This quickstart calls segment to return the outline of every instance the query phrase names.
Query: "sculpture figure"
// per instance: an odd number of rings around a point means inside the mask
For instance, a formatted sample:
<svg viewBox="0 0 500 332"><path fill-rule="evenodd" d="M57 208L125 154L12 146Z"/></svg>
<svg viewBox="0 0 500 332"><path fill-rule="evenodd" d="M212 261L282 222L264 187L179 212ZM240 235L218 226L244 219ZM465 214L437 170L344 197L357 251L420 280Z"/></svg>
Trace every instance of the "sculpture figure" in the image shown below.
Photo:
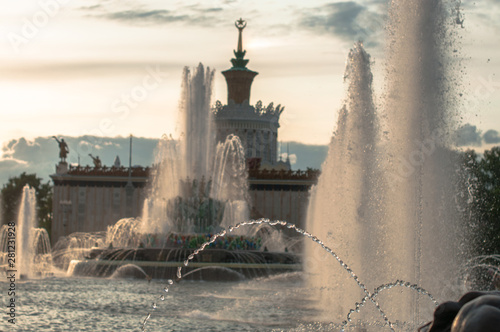
<svg viewBox="0 0 500 332"><path fill-rule="evenodd" d="M60 152L59 153L59 157L61 158L61 162L66 162L66 158L68 153L69 153L69 148L67 144L62 137L60 141L56 136L53 136L53 137L57 142L59 145Z"/></svg>
<svg viewBox="0 0 500 332"><path fill-rule="evenodd" d="M100 159L99 160L99 156L93 157L92 154L90 154L88 155L92 158L94 165L95 168L100 168L102 167L102 163Z"/></svg>

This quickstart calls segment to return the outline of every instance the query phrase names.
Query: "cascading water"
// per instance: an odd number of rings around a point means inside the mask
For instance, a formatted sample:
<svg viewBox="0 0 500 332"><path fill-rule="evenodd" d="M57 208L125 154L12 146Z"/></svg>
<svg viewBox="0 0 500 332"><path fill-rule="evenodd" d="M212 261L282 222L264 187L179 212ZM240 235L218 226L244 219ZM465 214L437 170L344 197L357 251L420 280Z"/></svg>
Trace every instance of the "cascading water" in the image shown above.
<svg viewBox="0 0 500 332"><path fill-rule="evenodd" d="M16 265L18 273L23 277L32 278L36 276L42 276L51 271L52 260L50 244L49 238L46 229L36 228L36 199L35 190L28 185L26 185L23 190L17 221L16 252Z"/></svg>
<svg viewBox="0 0 500 332"><path fill-rule="evenodd" d="M83 260L93 248L100 248L109 246L111 244L106 242L106 238L107 234L104 232L90 233L76 232L64 237L59 238L59 239L52 249L52 254L54 266L62 271L68 271L68 268L73 260Z"/></svg>
<svg viewBox="0 0 500 332"><path fill-rule="evenodd" d="M355 45L347 60L346 78L349 83L347 100L340 113L338 125L318 184L313 193L308 219L308 229L313 234L325 234L325 243L332 247L350 266L367 288L371 290L384 283L399 280L406 280L419 285L438 297L447 299L457 295L458 274L463 242L460 233L460 218L454 202L455 186L455 154L451 151L447 133L451 132L453 121L452 79L449 75L450 61L446 51L452 41L448 40L451 29L447 19L452 8L456 8L456 1L407 0L391 2L389 26L386 87L382 109L375 111L372 95L370 64L368 56L359 44ZM351 306L363 297L361 290L337 264L330 263L324 255L310 246L306 267L311 276L311 283L319 289L325 319L343 319ZM381 305L390 317L412 324L418 324L429 319L434 305L410 292L401 294L387 292L388 296L379 298ZM367 312L363 319L370 320L374 316Z"/></svg>
<svg viewBox="0 0 500 332"><path fill-rule="evenodd" d="M376 144L378 127L372 95L372 76L370 68L370 57L358 42L348 55L345 78L349 82L347 99L339 115L337 131L332 139L329 151L318 185L314 190L310 208L308 229L314 234L327 234L327 240L336 248L346 248L341 254L342 258L349 263L353 270L362 275L373 274L367 287L381 285L384 276L377 273L379 268L374 262L380 262L378 249L380 233L377 221L379 217L379 194L377 190L379 175ZM311 252L308 257L313 257L311 264L315 265L314 259L322 266L313 266L311 282L319 287L328 279L328 286L334 294L325 296L323 305L332 309L327 314L338 319L345 316L344 308L340 305L344 302L348 306L362 298L362 291L357 287L345 287L346 277L336 262L331 261L314 247L309 247Z"/></svg>
<svg viewBox="0 0 500 332"><path fill-rule="evenodd" d="M234 217L241 221L248 217L245 163L243 149L238 137L231 135L215 149L215 140L212 115L210 104L214 71L200 64L193 73L186 67L183 76L180 112L180 120L183 130L179 142L166 137L160 141L155 161L156 169L152 180L151 193L144 203L141 233L158 233L179 232L188 233L213 231L222 224L234 223Z"/></svg>
<svg viewBox="0 0 500 332"><path fill-rule="evenodd" d="M190 244L181 241L194 239L193 234L200 233L213 233L228 225L248 219L248 192L246 166L242 144L237 136L229 135L226 140L215 147L212 114L210 102L214 72L200 64L192 73L188 68L184 68L180 112L180 119L182 131L179 141L165 135L159 142L156 153L149 195L144 203L143 214L141 219L128 218L119 220L116 224L108 228L104 240L102 234L86 237L81 234L71 235L57 246L57 258L58 266L71 270L86 265L79 263L101 249L105 249L108 260L122 260L138 248L164 248ZM89 269L96 269L93 264Z"/></svg>
<svg viewBox="0 0 500 332"><path fill-rule="evenodd" d="M213 159L214 139L212 129L212 122L210 103L214 71L207 67L206 71L201 63L192 73L186 66L183 73L181 102L180 107L181 137L179 141L166 137L161 140L157 148L155 160L156 170L152 180L151 193L144 203L143 224L143 233L167 233L171 231L187 231L183 228L188 221L180 222L178 214L168 210L176 209L171 202L180 197L185 198L187 187L191 186L191 181L209 177Z"/></svg>
<svg viewBox="0 0 500 332"><path fill-rule="evenodd" d="M214 71L209 68L205 70L201 62L192 75L188 68L184 68L180 113L181 120L184 130L184 136L181 140L181 144L183 148L183 158L181 158L182 168L185 172L182 176L193 179L204 177L209 178L212 169L215 145L214 124L211 109L212 88L214 76Z"/></svg>
<svg viewBox="0 0 500 332"><path fill-rule="evenodd" d="M460 217L455 202L455 180L457 156L450 150L449 133L453 131L455 108L453 94L456 82L452 72L453 64L449 55L453 49L448 13L457 6L458 1L423 1L416 3L393 3L391 13L391 25L392 41L388 57L387 93L385 104L388 130L386 150L390 152L387 164L387 200L393 203L385 206L386 217L396 229L403 230L388 240L393 244L392 255L400 258L392 266L399 266L401 278L412 279L436 295L445 298L456 297L457 272L463 259ZM413 304L413 320L420 320L420 305ZM404 248L403 255L400 248Z"/></svg>
<svg viewBox="0 0 500 332"><path fill-rule="evenodd" d="M248 195L247 174L244 151L239 137L234 135L229 135L224 143L219 143L216 150L212 176L212 183L210 196L219 201L225 202L224 213L220 226L226 228L232 225L236 222L241 222L248 219L249 214L248 201Z"/></svg>
<svg viewBox="0 0 500 332"><path fill-rule="evenodd" d="M23 192L19 210L17 222L18 232L18 240L17 244L18 250L18 259L19 263L18 268L19 274L28 277L32 277L31 273L31 266L34 260L33 241L33 230L36 224L36 201L35 190L26 185L23 189Z"/></svg>

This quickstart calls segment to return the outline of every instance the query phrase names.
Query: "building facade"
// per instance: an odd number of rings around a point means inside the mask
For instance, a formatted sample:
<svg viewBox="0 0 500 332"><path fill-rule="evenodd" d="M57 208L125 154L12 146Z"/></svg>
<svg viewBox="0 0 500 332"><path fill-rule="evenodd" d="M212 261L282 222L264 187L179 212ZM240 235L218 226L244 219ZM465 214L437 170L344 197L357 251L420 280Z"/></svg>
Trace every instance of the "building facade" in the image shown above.
<svg viewBox="0 0 500 332"><path fill-rule="evenodd" d="M105 231L107 227L114 224L122 218L141 216L143 205L146 195L146 187L149 176L149 168L135 167L131 169L123 167L79 167L69 167L64 161L56 165L56 173L50 176L54 184L53 199L52 239L53 245L61 237L77 232L94 232Z"/></svg>
<svg viewBox="0 0 500 332"><path fill-rule="evenodd" d="M53 201L52 245L61 237L78 232L95 232L106 231L108 226L114 225L120 218L141 217L144 201L147 196L148 185L152 168L135 167L131 169L123 167L72 167L62 162L56 166L56 173L51 176L54 184ZM283 170L270 170L254 167L249 170L248 179L250 202L250 219L267 218L273 220L286 220L304 229L309 199L309 194L311 186L316 183L320 171L314 170L301 171Z"/></svg>

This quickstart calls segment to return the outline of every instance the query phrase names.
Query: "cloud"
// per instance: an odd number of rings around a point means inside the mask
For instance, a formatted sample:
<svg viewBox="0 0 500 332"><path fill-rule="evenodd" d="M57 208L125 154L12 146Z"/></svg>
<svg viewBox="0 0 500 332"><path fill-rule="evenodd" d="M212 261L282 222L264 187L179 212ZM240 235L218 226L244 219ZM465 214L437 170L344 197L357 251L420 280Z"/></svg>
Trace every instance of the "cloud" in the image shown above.
<svg viewBox="0 0 500 332"><path fill-rule="evenodd" d="M80 10L84 10L88 11L102 8L102 5L100 4L95 4L97 5L84 6L80 7Z"/></svg>
<svg viewBox="0 0 500 332"><path fill-rule="evenodd" d="M295 142L282 142L282 147L288 146L290 153L290 160L292 165L292 169L297 170L297 169L306 170L307 168L320 169L322 164L326 157L328 150L328 145L311 145ZM285 155L286 158L286 152Z"/></svg>
<svg viewBox="0 0 500 332"><path fill-rule="evenodd" d="M458 146L481 146L482 142L482 135L480 130L476 126L469 124L465 124L458 129L455 134L455 144Z"/></svg>
<svg viewBox="0 0 500 332"><path fill-rule="evenodd" d="M28 160L25 158L37 158L41 155L40 143L35 141L29 141L24 138L21 138L17 140L12 140L7 143L2 149L3 158L14 160L23 161Z"/></svg>
<svg viewBox="0 0 500 332"><path fill-rule="evenodd" d="M170 11L166 10L129 10L107 14L106 17L110 19L115 20L133 22L133 21L142 22L169 23L181 21L184 21L188 19L188 15L179 15L175 14Z"/></svg>
<svg viewBox="0 0 500 332"><path fill-rule="evenodd" d="M0 186L7 181L9 177L17 176L25 171L29 173L35 173L46 181L50 180L49 175L55 173L55 166L59 161L59 150L58 145L52 137L38 137L31 141L24 138L14 139L6 143L2 148L3 155L0 159ZM99 155L104 165L112 165L117 155L123 160L129 161L129 137L115 137L115 138L91 136L82 136L78 137L64 137L69 147L70 151L67 159L70 164L92 165L92 160L87 154ZM157 139L143 138L133 138L133 149L132 160L134 165L150 166L153 161L153 153L158 141Z"/></svg>
<svg viewBox="0 0 500 332"><path fill-rule="evenodd" d="M360 4L354 1L346 1L326 4L320 7L317 7L302 13L300 18L299 25L305 28L311 29L320 33L327 33L337 36L346 41L351 41L362 40L374 45L379 43L377 34L381 31L385 25L385 19L383 15L375 11L371 10L368 6ZM381 1L374 4L380 5Z"/></svg>
<svg viewBox="0 0 500 332"><path fill-rule="evenodd" d="M295 165L297 162L297 158L296 154L289 154L290 165ZM288 156L288 155L285 151L285 153L281 153L280 156L281 160L286 161Z"/></svg>
<svg viewBox="0 0 500 332"><path fill-rule="evenodd" d="M221 22L220 14L224 9L219 6L208 7L197 4L198 5L179 6L174 9L153 9L142 6L130 6L121 10L116 10L116 6L91 6L80 9L86 12L90 12L92 17L97 17L134 25L149 25L182 24L186 24L207 27L212 26Z"/></svg>
<svg viewBox="0 0 500 332"><path fill-rule="evenodd" d="M500 133L496 130L492 129L488 130L483 134L475 125L465 124L456 131L455 136L455 142L457 146L474 146L478 147L484 144L496 144L500 143Z"/></svg>
<svg viewBox="0 0 500 332"><path fill-rule="evenodd" d="M498 20L498 15L497 13L500 8L500 0L488 0L486 1L462 1L460 5L460 14L462 18L465 18L465 23L466 25L473 22L475 25L479 23L488 27L489 28L493 27L497 29L500 27Z"/></svg>
<svg viewBox="0 0 500 332"><path fill-rule="evenodd" d="M9 158L0 158L0 176L1 180L0 187L8 181L9 177L17 176L23 172L28 170L29 167L27 162L25 161ZM11 172L15 169L15 173Z"/></svg>
<svg viewBox="0 0 500 332"><path fill-rule="evenodd" d="M500 143L500 136L498 131L494 130L489 130L485 132L483 136L483 139L486 144L495 144Z"/></svg>

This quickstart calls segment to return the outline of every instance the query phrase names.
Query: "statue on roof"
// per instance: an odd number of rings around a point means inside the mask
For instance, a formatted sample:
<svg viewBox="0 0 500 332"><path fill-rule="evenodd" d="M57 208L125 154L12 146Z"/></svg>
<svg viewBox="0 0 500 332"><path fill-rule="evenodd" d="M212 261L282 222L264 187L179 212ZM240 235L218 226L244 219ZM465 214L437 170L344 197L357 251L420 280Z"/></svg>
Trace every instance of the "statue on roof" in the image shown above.
<svg viewBox="0 0 500 332"><path fill-rule="evenodd" d="M66 162L66 158L68 153L69 153L69 148L67 144L62 137L60 141L56 136L53 136L53 137L57 142L59 145L59 149L60 149L59 153L60 161L62 162Z"/></svg>
<svg viewBox="0 0 500 332"><path fill-rule="evenodd" d="M95 168L100 168L102 167L102 163L99 157L100 156L93 157L92 154L90 154L88 155L92 158L94 165Z"/></svg>

